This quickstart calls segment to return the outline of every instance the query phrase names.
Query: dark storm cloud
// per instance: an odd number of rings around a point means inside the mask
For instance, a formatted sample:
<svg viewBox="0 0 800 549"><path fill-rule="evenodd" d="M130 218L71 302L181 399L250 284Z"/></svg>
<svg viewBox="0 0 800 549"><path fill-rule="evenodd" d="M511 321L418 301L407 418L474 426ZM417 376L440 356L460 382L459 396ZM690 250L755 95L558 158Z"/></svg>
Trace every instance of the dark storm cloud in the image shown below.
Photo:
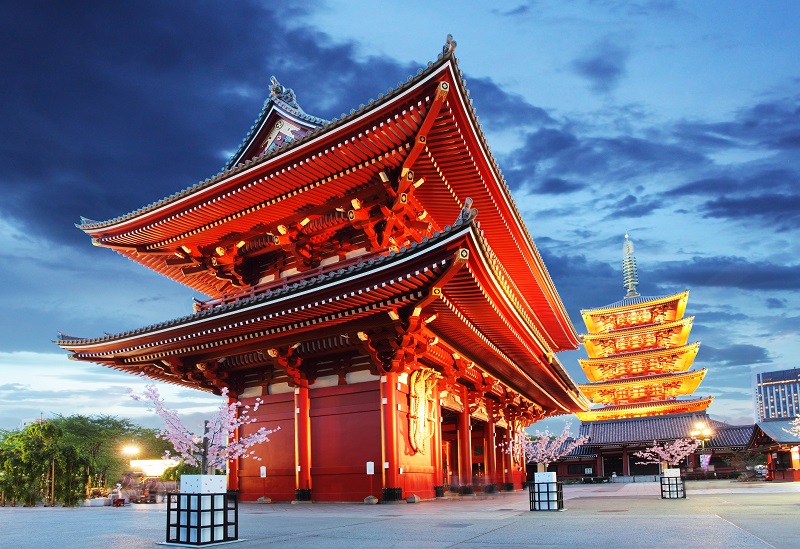
<svg viewBox="0 0 800 549"><path fill-rule="evenodd" d="M539 183L539 184L534 191L540 194L545 194L556 195L567 194L584 189L587 185L585 184L554 177L545 179Z"/></svg>
<svg viewBox="0 0 800 549"><path fill-rule="evenodd" d="M742 174L736 177L722 173L718 176L700 179L676 187L665 192L665 196L678 196L692 195L701 196L705 195L715 197L734 194L781 191L788 194L800 185L800 176L797 172L783 167L769 166L770 167L752 169L751 173Z"/></svg>
<svg viewBox="0 0 800 549"><path fill-rule="evenodd" d="M800 174L790 169L780 167L768 167L736 176L726 175L701 179L680 185L663 193L667 197L679 197L689 195L711 197L695 206L696 210L707 218L719 218L743 221L756 221L780 232L800 228ZM740 168L738 172L746 172L748 168Z"/></svg>
<svg viewBox="0 0 800 549"><path fill-rule="evenodd" d="M790 265L782 265L763 262L753 263L741 257L724 257L695 257L687 261L659 263L649 276L656 280L684 287L726 287L747 290L778 290L795 291L800 289L800 264Z"/></svg>
<svg viewBox="0 0 800 549"><path fill-rule="evenodd" d="M565 125L560 128L546 127L527 134L519 148L504 156L501 163L512 188L525 185L542 192L553 192L544 182L551 180L572 181L573 185L561 190L572 192L579 190L584 186L574 180L592 180L597 187L608 191L610 200L625 200L626 194L622 194L622 198L613 198L616 193L625 193L630 190L620 183L656 173L682 172L707 166L710 162L705 155L679 145L631 136L583 136ZM638 206L628 212L634 217L639 217L652 210L659 201L657 196L648 198L640 196Z"/></svg>
<svg viewBox="0 0 800 549"><path fill-rule="evenodd" d="M588 80L593 90L602 93L608 92L616 86L621 78L625 75L626 69L625 65L629 56L629 52L626 48L607 40L592 45L590 51L571 62L571 68L579 75Z"/></svg>
<svg viewBox="0 0 800 549"><path fill-rule="evenodd" d="M549 125L556 123L545 110L527 103L521 96L507 92L490 79L484 78L471 78L467 75L465 79L478 116L482 124L486 124L488 129L505 129L509 127L525 127Z"/></svg>
<svg viewBox="0 0 800 549"><path fill-rule="evenodd" d="M609 213L605 216L605 220L615 220L621 218L640 218L651 214L663 207L663 202L656 200L649 200L633 195L628 195L604 208Z"/></svg>
<svg viewBox="0 0 800 549"><path fill-rule="evenodd" d="M710 326L711 325L728 326L735 322L746 322L752 319L750 316L740 312L731 312L716 310L708 310L696 304L693 304L693 308L696 312L698 318L702 318L702 325Z"/></svg>
<svg viewBox="0 0 800 549"><path fill-rule="evenodd" d="M781 299L772 297L766 299L767 308L772 309L783 309L787 307L787 302L785 299Z"/></svg>
<svg viewBox="0 0 800 549"><path fill-rule="evenodd" d="M416 67L373 58L358 64L351 44L335 44L324 34L289 27L301 8L246 2L224 5L213 2L149 2L132 3L87 2L17 3L5 8L0 28L4 85L0 89L0 113L8 130L0 135L0 156L5 170L0 181L4 195L0 211L30 232L61 243L85 245L85 237L72 227L80 215L102 220L124 214L216 174L247 133L268 94L269 76L275 74L284 85L298 89L298 100L308 113L331 119L386 90L373 86L384 81L389 88L416 71ZM27 60L23 64L10 55L15 50Z"/></svg>
<svg viewBox="0 0 800 549"><path fill-rule="evenodd" d="M563 253L557 242L547 238L542 238L535 241L546 266L573 324L577 327L584 326L579 310L600 307L618 300L624 295L621 272L605 262L592 260L581 254L572 255Z"/></svg>
<svg viewBox="0 0 800 549"><path fill-rule="evenodd" d="M792 151L800 147L800 95L793 97L782 97L767 101L763 101L739 110L730 121L710 123L700 121L682 122L675 125L674 131L676 136L682 140L709 149L728 148L734 146L745 148L756 148L779 151L783 150Z"/></svg>
<svg viewBox="0 0 800 549"><path fill-rule="evenodd" d="M782 232L800 228L800 195L764 194L764 195L733 198L724 197L706 202L700 209L705 217L733 219L744 219L756 217L763 219L778 232Z"/></svg>
<svg viewBox="0 0 800 549"><path fill-rule="evenodd" d="M762 364L771 362L771 358L767 349L759 346L748 344L734 344L723 348L717 348L707 345L702 345L702 350L698 355L697 362L716 368L721 367L750 366L748 365Z"/></svg>

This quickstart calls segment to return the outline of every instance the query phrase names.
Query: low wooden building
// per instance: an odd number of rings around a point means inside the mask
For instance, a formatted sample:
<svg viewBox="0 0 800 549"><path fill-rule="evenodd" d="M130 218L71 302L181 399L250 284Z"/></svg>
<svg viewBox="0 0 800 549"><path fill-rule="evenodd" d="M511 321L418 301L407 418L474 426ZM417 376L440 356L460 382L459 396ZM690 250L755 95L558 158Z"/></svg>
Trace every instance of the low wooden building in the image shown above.
<svg viewBox="0 0 800 549"><path fill-rule="evenodd" d="M748 450L765 454L767 458L767 468L766 479L771 480L800 481L800 437L792 433L792 419L780 419L776 420L767 420L757 423L747 446Z"/></svg>

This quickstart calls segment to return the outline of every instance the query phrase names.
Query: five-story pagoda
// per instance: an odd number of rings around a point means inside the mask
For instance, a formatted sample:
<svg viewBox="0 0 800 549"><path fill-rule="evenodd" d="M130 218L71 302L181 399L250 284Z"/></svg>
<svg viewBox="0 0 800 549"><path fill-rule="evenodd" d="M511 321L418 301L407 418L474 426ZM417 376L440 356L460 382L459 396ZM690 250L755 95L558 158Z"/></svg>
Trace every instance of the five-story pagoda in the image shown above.
<svg viewBox="0 0 800 549"><path fill-rule="evenodd" d="M581 310L588 333L582 337L589 358L579 361L590 383L579 386L585 395L601 407L576 413L582 421L608 420L704 411L712 401L712 397L681 399L677 397L693 394L706 373L705 369L689 370L699 349L699 342L687 343L694 317L684 317L689 291L661 297L643 297L636 291L638 276L632 243L626 233L623 249L623 279L627 293L622 300L603 307Z"/></svg>

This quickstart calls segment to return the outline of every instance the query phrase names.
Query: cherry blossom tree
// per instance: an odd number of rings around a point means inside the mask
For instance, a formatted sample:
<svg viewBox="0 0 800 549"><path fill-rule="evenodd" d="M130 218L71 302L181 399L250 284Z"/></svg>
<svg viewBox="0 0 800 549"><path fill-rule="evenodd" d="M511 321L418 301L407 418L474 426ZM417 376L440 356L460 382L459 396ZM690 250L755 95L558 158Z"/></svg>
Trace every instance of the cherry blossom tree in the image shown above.
<svg viewBox="0 0 800 549"><path fill-rule="evenodd" d="M524 457L526 462L535 462L543 465L545 469L553 462L568 454L576 448L588 441L588 436L571 437L569 429L570 425L565 423L563 432L557 436L553 434L547 428L543 431L538 431L532 436L520 431L512 441L510 447L503 448L507 453L511 453L517 459Z"/></svg>
<svg viewBox="0 0 800 549"><path fill-rule="evenodd" d="M252 423L256 420L250 417L250 407L238 402L227 403L228 388L222 388L223 400L219 408L209 421L205 422L204 433L198 436L187 429L175 410L167 408L154 382L149 378L142 376L147 381L144 393L139 395L128 389L133 400L150 402L156 414L162 418L164 425L158 436L172 444L179 457L186 463L201 467L202 474L210 474L215 469L222 468L228 460L251 457L259 461L260 457L256 456L254 446L269 441L268 436L280 428L270 430L263 427L244 438L236 438L236 432L239 427ZM263 401L257 397L252 411L256 411ZM171 457L168 450L164 458Z"/></svg>
<svg viewBox="0 0 800 549"><path fill-rule="evenodd" d="M681 461L696 450L701 445L701 441L690 438L679 438L672 442L664 442L659 444L654 440L654 445L641 451L634 452L634 455L644 460L636 462L638 464L658 464L666 462L673 466L677 466Z"/></svg>

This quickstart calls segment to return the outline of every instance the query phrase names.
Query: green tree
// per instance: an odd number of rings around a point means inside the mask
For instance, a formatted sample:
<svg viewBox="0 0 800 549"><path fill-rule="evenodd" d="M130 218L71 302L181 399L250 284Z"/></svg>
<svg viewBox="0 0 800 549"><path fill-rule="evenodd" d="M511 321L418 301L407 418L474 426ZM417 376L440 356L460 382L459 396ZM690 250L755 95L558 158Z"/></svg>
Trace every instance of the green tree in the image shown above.
<svg viewBox="0 0 800 549"><path fill-rule="evenodd" d="M57 502L67 506L77 505L93 485L104 487L117 482L130 467L122 453L123 446L133 443L140 449L137 457L144 459L158 459L172 445L157 437L157 431L136 425L129 420L110 416L74 416L59 416L52 420L37 423L18 431L0 431L0 501L33 506L44 499L46 505L53 505Z"/></svg>
<svg viewBox="0 0 800 549"><path fill-rule="evenodd" d="M88 462L86 472L91 483L87 490L92 487L103 487L116 483L130 468L128 462L131 456L123 455L123 447L134 444L140 450L136 456L140 459L158 459L172 446L168 443L156 437L157 430L144 428L127 419L106 415L87 416L83 415L66 416L60 415L52 420L64 432L64 441L76 447L80 453L88 457Z"/></svg>
<svg viewBox="0 0 800 549"><path fill-rule="evenodd" d="M194 475L200 474L200 467L198 466L190 465L182 461L181 461L176 465L168 468L162 473L161 480L166 481L179 481L181 476L185 474Z"/></svg>
<svg viewBox="0 0 800 549"><path fill-rule="evenodd" d="M27 474L23 458L23 441L21 437L5 432L0 445L0 490L2 490L2 503L9 502L13 507L19 502L37 501L39 496L39 483Z"/></svg>

